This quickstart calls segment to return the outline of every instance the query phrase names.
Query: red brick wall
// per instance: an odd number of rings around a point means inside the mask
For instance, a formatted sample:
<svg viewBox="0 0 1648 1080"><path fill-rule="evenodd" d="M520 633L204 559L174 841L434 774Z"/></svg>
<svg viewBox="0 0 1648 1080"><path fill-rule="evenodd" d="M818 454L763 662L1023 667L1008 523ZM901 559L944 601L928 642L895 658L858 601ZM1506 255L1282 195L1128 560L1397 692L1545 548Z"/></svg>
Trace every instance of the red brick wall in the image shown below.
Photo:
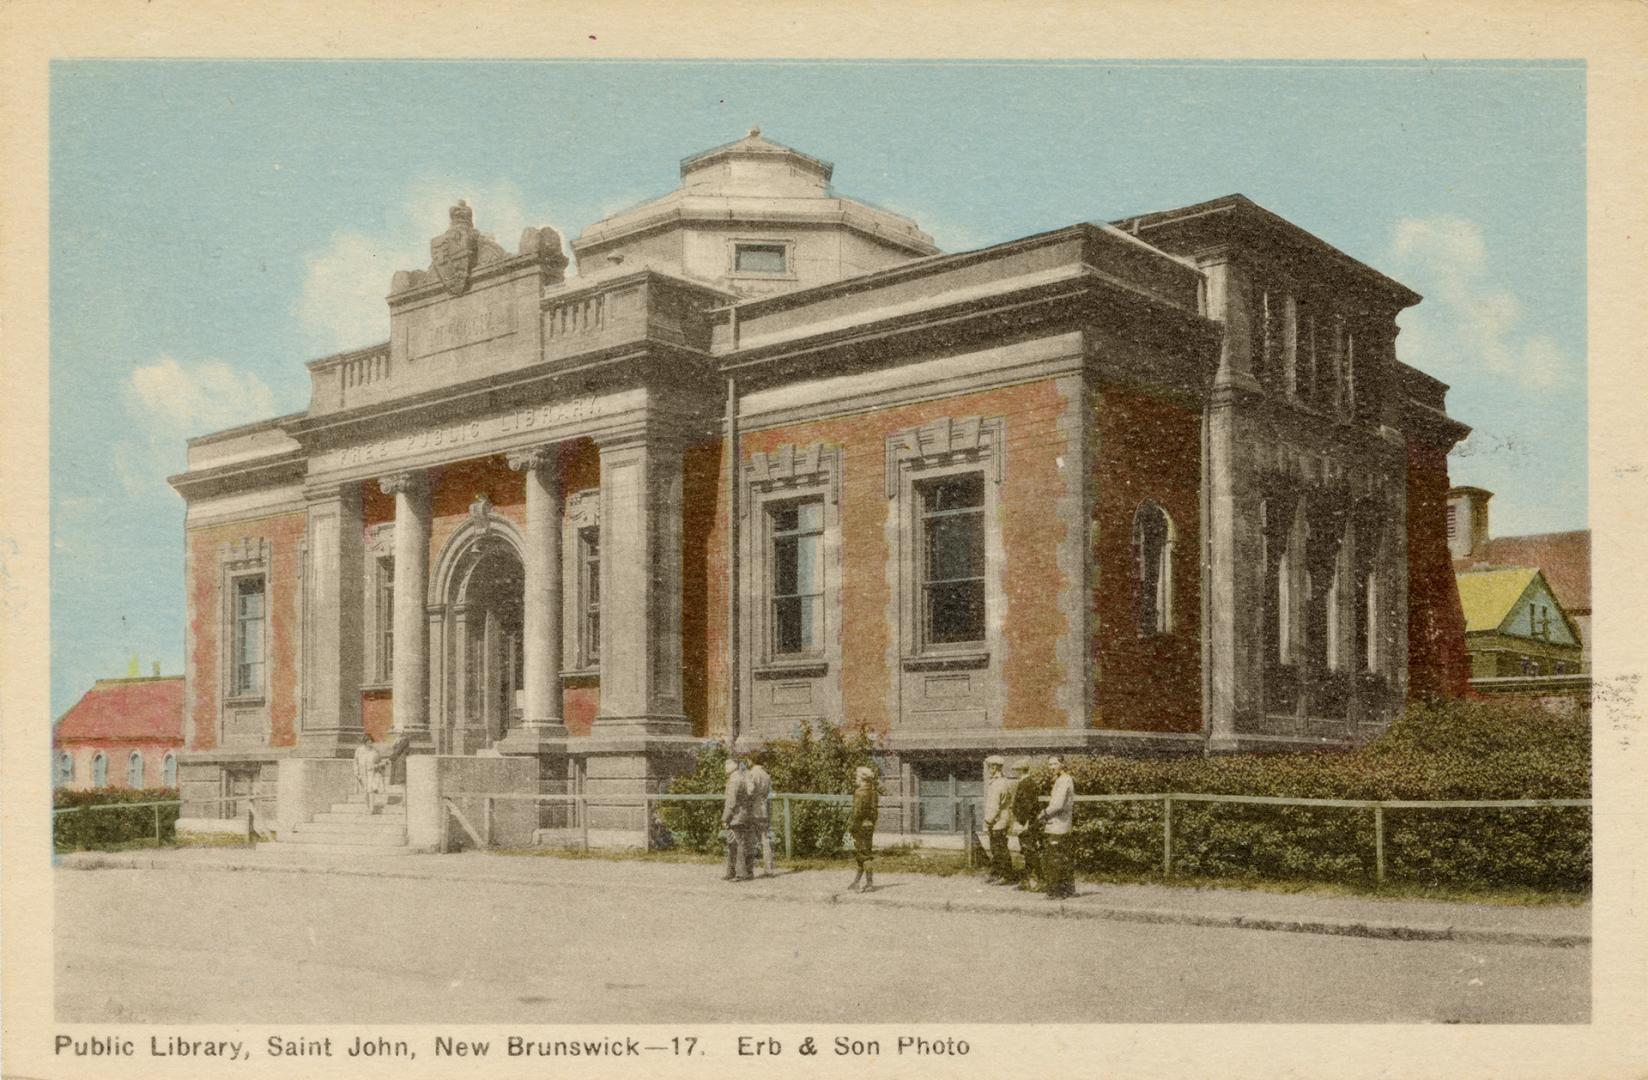
<svg viewBox="0 0 1648 1080"><path fill-rule="evenodd" d="M1058 422L1066 404L1051 380L863 413L748 432L741 437L741 458L788 443L801 447L814 442L843 447L844 473L839 506L842 576L842 692L844 721L883 733L889 731L888 694L897 673L888 669L887 658L895 630L889 623L888 568L895 556L887 539L886 438L893 432L944 417L1005 416L1007 452L1000 504L1007 567L1004 579L1007 693L1003 721L1009 727L1062 726L1063 716L1055 711L1055 691L1063 675L1056 642L1068 632L1068 618L1058 609L1056 549L1067 533L1056 513L1056 500L1065 494L1059 459L1074 460ZM703 646L687 641L686 655L704 655L706 732L724 732L728 701L725 514L689 510L688 551L703 562ZM707 446L690 468L703 470L702 498L720 500L728 467L725 455ZM716 473L714 496L707 491L710 468ZM692 536L694 530L708 530L701 542Z"/></svg>
<svg viewBox="0 0 1648 1080"><path fill-rule="evenodd" d="M1095 688L1094 728L1192 732L1201 728L1200 565L1200 414L1135 392L1107 388L1094 396L1092 474L1095 487L1090 538L1092 568L1090 611ZM1172 633L1141 637L1135 616L1133 524L1135 514L1146 499L1153 500L1170 516L1174 528Z"/></svg>
<svg viewBox="0 0 1648 1080"><path fill-rule="evenodd" d="M83 790L92 788L92 764L95 755L100 749L108 758L107 789L127 789L127 764L130 753L135 749L143 755L144 782L141 787L158 788L163 786L164 760L167 753L180 753L183 748L181 741L129 741L110 740L97 742L72 741L60 747L53 747L53 776L56 776L56 756L62 750L67 749L75 759L74 782L62 786L70 790Z"/></svg>
<svg viewBox="0 0 1648 1080"><path fill-rule="evenodd" d="M273 746L294 746L299 690L297 679L299 552L306 530L306 514L300 511L247 521L189 529L186 535L188 570L186 610L192 637L193 677L188 689L194 727L193 750L213 749L217 746L218 710L223 688L223 636L225 614L219 546L247 538L268 540L272 551L266 595L268 610L268 664L266 668L266 700Z"/></svg>
<svg viewBox="0 0 1648 1080"><path fill-rule="evenodd" d="M1409 698L1461 697L1468 693L1470 666L1465 646L1465 623L1446 535L1446 495L1449 485L1446 450L1409 440L1407 464L1408 506L1408 614Z"/></svg>

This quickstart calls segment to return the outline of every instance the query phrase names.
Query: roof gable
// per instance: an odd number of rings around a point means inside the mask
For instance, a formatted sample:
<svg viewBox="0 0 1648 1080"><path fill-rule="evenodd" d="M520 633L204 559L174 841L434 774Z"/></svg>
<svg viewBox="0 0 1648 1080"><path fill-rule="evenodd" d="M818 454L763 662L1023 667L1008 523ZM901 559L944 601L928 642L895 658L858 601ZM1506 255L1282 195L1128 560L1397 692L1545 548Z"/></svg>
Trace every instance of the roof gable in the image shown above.
<svg viewBox="0 0 1648 1080"><path fill-rule="evenodd" d="M1564 532L1504 537L1489 539L1480 559L1489 565L1502 566L1535 567L1540 569L1556 598L1568 613L1588 613L1591 609L1591 546L1589 529Z"/></svg>
<svg viewBox="0 0 1648 1080"><path fill-rule="evenodd" d="M1537 638L1557 644L1579 644L1578 632L1554 595L1540 570L1534 566L1462 572L1456 576L1468 633L1498 632L1519 637ZM1546 631L1544 621L1529 622L1540 607L1548 608L1555 617Z"/></svg>

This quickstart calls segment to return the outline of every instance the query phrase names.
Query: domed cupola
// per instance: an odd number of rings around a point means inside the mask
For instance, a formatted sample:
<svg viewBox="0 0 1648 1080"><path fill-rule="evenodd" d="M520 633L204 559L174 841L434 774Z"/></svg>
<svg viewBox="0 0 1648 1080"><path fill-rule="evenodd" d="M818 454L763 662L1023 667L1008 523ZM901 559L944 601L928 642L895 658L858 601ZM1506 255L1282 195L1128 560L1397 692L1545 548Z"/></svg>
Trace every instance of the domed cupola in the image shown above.
<svg viewBox="0 0 1648 1080"><path fill-rule="evenodd" d="M615 261L627 268L644 265L699 279L744 296L761 296L824 284L938 253L930 237L908 218L836 194L831 188L832 164L767 139L754 127L745 138L688 157L681 162L682 186L670 194L594 223L571 246L585 274Z"/></svg>

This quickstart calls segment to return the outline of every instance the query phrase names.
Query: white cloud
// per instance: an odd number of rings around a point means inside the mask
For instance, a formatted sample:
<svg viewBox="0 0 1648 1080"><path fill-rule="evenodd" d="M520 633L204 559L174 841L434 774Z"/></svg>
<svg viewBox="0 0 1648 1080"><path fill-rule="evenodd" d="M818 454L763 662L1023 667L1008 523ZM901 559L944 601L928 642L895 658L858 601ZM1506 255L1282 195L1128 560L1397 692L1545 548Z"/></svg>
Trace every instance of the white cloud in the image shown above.
<svg viewBox="0 0 1648 1080"><path fill-rule="evenodd" d="M551 224L540 215L528 215L520 188L506 180L485 181L433 174L415 179L376 229L339 229L323 248L306 257L307 273L293 311L320 354L382 342L388 335L388 315L385 301L394 272L429 267L429 242L448 228L450 207L461 197L474 209L476 229L492 236L506 251L515 252L524 226Z"/></svg>
<svg viewBox="0 0 1648 1080"><path fill-rule="evenodd" d="M132 371L121 386L122 400L137 437L120 442L113 448L113 465L125 491L132 496L151 494L167 474L182 469L186 438L272 416L277 412L274 393L256 374L239 370L218 359L185 364L168 355Z"/></svg>
<svg viewBox="0 0 1648 1080"><path fill-rule="evenodd" d="M1547 388L1568 380L1574 365L1552 336L1530 332L1525 326L1522 305L1514 295L1497 282L1481 227L1472 221L1451 217L1401 219L1392 230L1391 259L1398 275L1427 297L1424 303L1400 316L1402 331L1399 348L1405 360L1432 371L1456 371L1477 368L1509 377L1530 388Z"/></svg>

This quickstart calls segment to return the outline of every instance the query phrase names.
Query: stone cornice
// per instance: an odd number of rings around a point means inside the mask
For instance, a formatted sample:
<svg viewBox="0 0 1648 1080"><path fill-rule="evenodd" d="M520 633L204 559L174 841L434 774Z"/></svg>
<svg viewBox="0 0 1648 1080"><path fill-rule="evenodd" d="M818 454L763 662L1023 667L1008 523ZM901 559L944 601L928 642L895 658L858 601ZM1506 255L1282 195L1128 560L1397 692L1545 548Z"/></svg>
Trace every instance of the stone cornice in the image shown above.
<svg viewBox="0 0 1648 1080"><path fill-rule="evenodd" d="M305 473L307 456L301 451L288 451L273 457L240 461L217 467L180 473L167 477L167 483L187 501L235 491L301 481Z"/></svg>

